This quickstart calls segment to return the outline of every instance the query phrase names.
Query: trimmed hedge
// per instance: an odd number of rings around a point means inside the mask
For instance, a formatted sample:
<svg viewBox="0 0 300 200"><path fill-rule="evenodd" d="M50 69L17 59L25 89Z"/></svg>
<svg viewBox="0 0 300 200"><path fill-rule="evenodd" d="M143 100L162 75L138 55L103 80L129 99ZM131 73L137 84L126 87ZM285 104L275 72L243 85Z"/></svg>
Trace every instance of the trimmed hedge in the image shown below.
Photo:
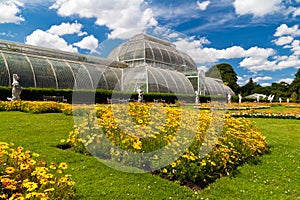
<svg viewBox="0 0 300 200"><path fill-rule="evenodd" d="M99 89L95 90L78 90L73 94L77 97L75 103L107 103L107 98L117 98L122 99L124 98L137 100L138 96L137 92L129 93L124 93L117 91ZM43 95L48 96L63 96L70 103L72 103L73 93L73 89L62 89L40 88L23 88L20 96L22 100L33 101L43 101ZM143 98L145 102L152 102L156 99L163 99L166 103L170 103L174 104L177 101L184 101L183 103L195 103L195 96L193 95L182 94L178 95L171 93L157 93L151 92L153 93L145 93ZM11 92L12 88L10 87L0 87L0 100L5 101L8 99L6 98L12 96ZM222 101L226 100L226 97L220 96L212 96L214 97L206 96L200 96L199 101L202 103L213 101ZM92 102L93 98L96 101Z"/></svg>

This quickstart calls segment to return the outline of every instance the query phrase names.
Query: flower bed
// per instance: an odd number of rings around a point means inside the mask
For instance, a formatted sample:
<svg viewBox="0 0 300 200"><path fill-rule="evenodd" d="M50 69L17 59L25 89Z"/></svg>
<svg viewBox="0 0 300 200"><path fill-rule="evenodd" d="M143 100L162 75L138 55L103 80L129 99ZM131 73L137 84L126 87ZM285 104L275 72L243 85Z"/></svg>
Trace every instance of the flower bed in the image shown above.
<svg viewBox="0 0 300 200"><path fill-rule="evenodd" d="M218 178L227 175L237 167L245 162L256 159L260 155L267 150L267 145L264 137L250 121L244 118L233 118L227 115L224 121L224 125L222 133L213 132L211 140L205 140L207 134L210 134L210 125L214 117L210 111L204 111L190 110L185 114L183 109L177 108L163 107L166 116L155 115L155 108L150 104L129 104L130 109L123 105L119 105L113 108L110 106L101 106L96 109L96 114L90 114L83 120L82 124L78 126L70 133L69 137L66 141L72 146L74 150L84 153L91 154L100 158L120 163L129 166L134 166L146 170L155 168L155 163L170 158L165 155L153 154L151 159L145 159L146 154L150 152L154 152L165 146L170 146L170 151L174 154L172 158L177 158L165 166L158 170L152 172L168 178L172 180L179 180L184 183L191 182L202 187L212 182ZM178 130L183 127L186 133L193 133L193 127L197 128L192 138L193 142L177 156L179 148L190 142L191 138L183 137ZM211 146L210 151L203 155L201 150L203 146ZM104 138L108 138L113 143L112 147L105 142ZM130 151L136 155L134 160L128 155ZM198 118L198 123L195 124L194 118Z"/></svg>
<svg viewBox="0 0 300 200"><path fill-rule="evenodd" d="M73 187L75 183L68 174L64 174L63 170L67 169L67 163L62 163L58 164L54 163L47 164L46 162L36 160L39 156L39 155L28 150L24 150L23 147L14 147L13 144L9 144L4 142L0 142L0 199L67 199L73 199L75 196L75 192Z"/></svg>
<svg viewBox="0 0 300 200"><path fill-rule="evenodd" d="M61 103L49 101L11 101L13 102L7 101L0 101L0 111L17 111L33 113L37 114L42 113L63 113L67 115L72 115L72 106L71 104Z"/></svg>
<svg viewBox="0 0 300 200"><path fill-rule="evenodd" d="M288 119L300 119L300 109L296 107L290 107L289 110L283 111L266 110L259 110L253 109L249 110L237 111L231 112L231 116L235 117L239 117L258 118L269 118Z"/></svg>
<svg viewBox="0 0 300 200"><path fill-rule="evenodd" d="M75 151L87 154L91 154L99 158L121 163L128 166L132 166L147 170L155 169L151 172L173 180L179 180L184 183L188 182L192 182L202 187L210 183L220 177L227 175L240 165L256 158L267 150L267 145L264 137L256 128L254 124L244 118L234 118L226 115L225 119L217 119L218 115L215 115L208 110L194 110L182 107L154 106L157 104L141 104L132 103L123 105L100 105L90 108L86 106L76 106L74 112L77 117L83 117L83 121L70 134L66 141ZM14 102L0 102L0 111L10 111L15 110L34 113L55 112L65 113L67 115L73 115L72 105L54 102L38 102L16 101ZM225 120L222 132L214 132L210 128L212 120L219 121ZM169 148L169 154L156 154L155 152L165 147ZM203 156L202 148L206 146L211 148L209 152ZM160 161L166 161L170 161L164 165L160 165ZM206 136L211 134L212 138L206 141ZM128 155L133 153L134 157ZM159 170L157 166L162 166ZM151 157L149 160L149 153Z"/></svg>

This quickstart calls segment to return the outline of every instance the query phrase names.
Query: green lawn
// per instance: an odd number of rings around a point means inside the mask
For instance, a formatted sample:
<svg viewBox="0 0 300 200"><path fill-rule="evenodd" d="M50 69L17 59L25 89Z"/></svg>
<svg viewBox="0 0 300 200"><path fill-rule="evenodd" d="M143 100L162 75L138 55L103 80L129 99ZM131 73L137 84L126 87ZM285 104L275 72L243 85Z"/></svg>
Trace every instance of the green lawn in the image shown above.
<svg viewBox="0 0 300 200"><path fill-rule="evenodd" d="M17 145L21 145L25 148L41 154L43 158L49 161L61 162L66 161L69 165L68 173L71 173L73 178L76 182L76 188L79 199L179 199L195 199L199 198L220 199L300 199L300 191L298 190L300 181L300 124L298 120L260 119L253 119L257 124L262 132L267 136L267 140L271 148L271 153L263 156L258 164L247 164L238 168L234 174L218 180L203 191L196 192L181 186L177 183L170 182L149 174L132 174L120 172L107 167L93 157L86 156L66 150L55 148L61 139L65 139L68 133L72 128L74 124L72 117L61 114L31 114L19 112L0 112L0 141L13 142Z"/></svg>

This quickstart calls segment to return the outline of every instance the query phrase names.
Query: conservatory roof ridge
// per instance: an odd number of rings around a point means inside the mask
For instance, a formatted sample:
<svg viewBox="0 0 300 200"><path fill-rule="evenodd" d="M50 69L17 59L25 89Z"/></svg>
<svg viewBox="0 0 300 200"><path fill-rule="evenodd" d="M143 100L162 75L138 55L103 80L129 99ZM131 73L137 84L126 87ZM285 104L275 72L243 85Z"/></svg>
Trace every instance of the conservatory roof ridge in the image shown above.
<svg viewBox="0 0 300 200"><path fill-rule="evenodd" d="M145 40L161 44L171 47L176 47L176 45L175 45L169 41L161 39L157 37L151 36L145 33L139 33L141 34L137 34L130 38L130 41Z"/></svg>

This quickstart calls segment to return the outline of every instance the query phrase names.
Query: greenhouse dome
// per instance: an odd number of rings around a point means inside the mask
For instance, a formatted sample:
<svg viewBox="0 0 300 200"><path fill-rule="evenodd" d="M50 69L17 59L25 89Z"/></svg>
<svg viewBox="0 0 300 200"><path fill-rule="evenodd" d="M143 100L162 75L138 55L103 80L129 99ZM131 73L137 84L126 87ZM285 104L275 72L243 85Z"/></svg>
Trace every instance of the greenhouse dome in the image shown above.
<svg viewBox="0 0 300 200"><path fill-rule="evenodd" d="M231 88L225 85L224 85L222 80L208 77L205 77L204 82L204 92L203 90L202 94L207 95L218 95L225 96L229 94L232 96L234 95L234 93Z"/></svg>
<svg viewBox="0 0 300 200"><path fill-rule="evenodd" d="M191 57L185 53L180 51L176 49L175 45L167 41L151 36L144 34L139 34L132 37L129 41L122 44L116 48L109 54L108 59L115 60L127 63L130 67L134 67L146 63L153 67L158 67L158 68L175 70L181 72L189 71L193 71L197 70L197 66Z"/></svg>

